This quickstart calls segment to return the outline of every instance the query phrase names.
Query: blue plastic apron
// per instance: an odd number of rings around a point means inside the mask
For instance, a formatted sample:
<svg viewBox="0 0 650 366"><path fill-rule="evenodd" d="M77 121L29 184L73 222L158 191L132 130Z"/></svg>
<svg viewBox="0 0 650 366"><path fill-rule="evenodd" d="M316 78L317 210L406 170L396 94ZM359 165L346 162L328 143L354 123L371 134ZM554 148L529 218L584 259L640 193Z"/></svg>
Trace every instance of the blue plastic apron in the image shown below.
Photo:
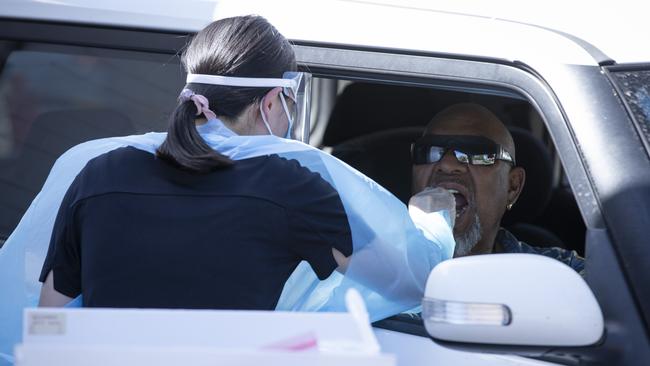
<svg viewBox="0 0 650 366"><path fill-rule="evenodd" d="M295 159L303 166L318 173L338 191L348 218L352 234L354 251L344 276L336 271L327 280L319 281L307 262L302 262L288 280L277 306L277 310L308 311L345 311L344 295L347 288L354 287L361 293L367 305L371 320L378 320L419 306L428 274L436 264L452 257L454 246L453 234L442 212L431 214L424 230L415 226L409 215L406 206L390 193L370 179L334 157L303 143L272 136L238 136L217 119L196 128L211 147L235 160L275 154L288 159ZM153 153L166 137L166 133L148 133L143 135L108 138L86 142L70 149L56 161L43 187L0 252L0 365L10 362L13 346L21 340L22 308L37 306L41 285L38 279L48 248L55 218L63 197L72 181L90 159L120 147L130 146ZM81 300L76 298L71 306L79 305Z"/></svg>

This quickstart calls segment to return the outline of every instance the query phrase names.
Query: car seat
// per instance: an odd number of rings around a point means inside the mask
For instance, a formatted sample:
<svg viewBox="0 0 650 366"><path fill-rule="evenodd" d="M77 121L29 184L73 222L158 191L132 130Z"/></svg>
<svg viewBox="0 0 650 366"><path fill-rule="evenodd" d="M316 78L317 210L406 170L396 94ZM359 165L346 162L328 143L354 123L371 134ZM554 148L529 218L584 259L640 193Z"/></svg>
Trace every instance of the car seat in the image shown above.
<svg viewBox="0 0 650 366"><path fill-rule="evenodd" d="M403 127L405 128L391 129L377 132L352 139L337 145L332 149L332 154L347 163L374 180L392 193L406 204L411 196L412 185L411 162L411 144L422 135L423 127Z"/></svg>

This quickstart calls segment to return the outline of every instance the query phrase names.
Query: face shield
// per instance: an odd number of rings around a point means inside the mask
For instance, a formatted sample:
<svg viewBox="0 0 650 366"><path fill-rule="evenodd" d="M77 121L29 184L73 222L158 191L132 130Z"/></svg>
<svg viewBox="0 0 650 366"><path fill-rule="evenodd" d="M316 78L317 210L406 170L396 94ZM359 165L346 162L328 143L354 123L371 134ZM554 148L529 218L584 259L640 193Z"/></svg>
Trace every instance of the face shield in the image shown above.
<svg viewBox="0 0 650 366"><path fill-rule="evenodd" d="M186 83L192 83L216 85L244 87L281 87L283 96L281 97L283 104L289 123L289 129L287 137L307 143L309 140L310 126L309 122L310 114L311 78L311 74L300 72L285 72L282 78L261 78L233 77L216 75L196 74L187 74Z"/></svg>

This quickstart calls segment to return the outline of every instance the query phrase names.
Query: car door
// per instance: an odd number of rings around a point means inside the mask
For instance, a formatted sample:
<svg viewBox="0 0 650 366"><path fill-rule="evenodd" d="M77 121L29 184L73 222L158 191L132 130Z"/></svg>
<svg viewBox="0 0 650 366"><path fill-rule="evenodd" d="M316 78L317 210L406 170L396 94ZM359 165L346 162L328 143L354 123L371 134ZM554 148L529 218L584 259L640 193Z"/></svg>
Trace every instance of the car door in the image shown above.
<svg viewBox="0 0 650 366"><path fill-rule="evenodd" d="M635 360L648 358L647 324L642 311L647 306L646 289L641 283L648 278L642 272L647 259L647 248L641 248L640 241L644 236L637 226L645 222L647 157L644 146L612 84L603 74L603 68L595 62L590 65L541 64L538 68L520 63L494 59L439 55L404 51L396 52L358 47L337 48L331 45L301 45L296 48L300 63L318 78L340 79L493 95L526 100L539 115L561 162L562 169L573 191L586 227L584 247L586 253L587 273L586 280L601 305L605 318L607 335L600 344L582 349L549 348L523 351L515 348L497 351L512 356L496 356L445 349L430 341L420 327L403 318L377 324L376 334L385 349L398 354L398 359L412 365L442 361L457 364L532 364L530 358L525 359L514 355L525 355L539 360L562 363L614 361L619 364L634 364ZM620 198L614 193L635 181L643 186L636 191L621 193L627 198ZM638 171L625 173L620 166L612 170L619 162L645 168ZM613 147L614 152L603 159L603 146ZM634 215L635 226L629 229L629 215ZM480 351L480 347L464 346L467 351ZM625 257L631 252L642 253L641 257ZM627 216L620 216L625 203ZM626 349L625 353L617 352L622 347ZM614 170L616 178L610 176ZM482 349L489 352L489 346Z"/></svg>

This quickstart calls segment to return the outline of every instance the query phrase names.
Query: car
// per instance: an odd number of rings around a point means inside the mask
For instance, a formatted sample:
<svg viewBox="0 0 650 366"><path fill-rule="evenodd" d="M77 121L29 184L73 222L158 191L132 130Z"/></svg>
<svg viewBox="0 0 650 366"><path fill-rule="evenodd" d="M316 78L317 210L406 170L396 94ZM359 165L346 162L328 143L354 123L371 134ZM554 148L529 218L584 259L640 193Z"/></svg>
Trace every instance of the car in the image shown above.
<svg viewBox="0 0 650 366"><path fill-rule="evenodd" d="M251 13L263 15L293 42L300 69L312 75L311 144L336 156L376 180L405 202L411 196L409 147L435 112L453 103L471 101L485 105L502 118L512 132L529 178L519 205L503 219L506 226L530 244L562 246L586 256L585 282L549 263L539 263L528 257L513 261L528 264L517 267L495 255L454 259L443 263L455 277L433 272L431 279L453 285L456 293L432 292L458 302L481 303L479 283L490 288L490 302L524 302L509 312L514 325L525 314L538 322L526 323L521 334L546 337L522 343L459 325L453 336L438 326L404 314L375 323L375 333L384 351L396 354L399 365L451 364L478 365L616 364L629 365L650 364L650 291L648 231L650 218L650 49L644 46L650 34L637 4L625 0L614 9L589 2L526 4L526 10L509 1L496 1L487 6L470 2L444 2L368 0L296 1L174 1L97 3L87 0L48 2L33 0L4 0L0 16L0 245L11 233L44 182L57 157L73 145L95 138L165 130L166 118L185 80L177 56L194 33L216 18ZM555 321L562 314L602 314L602 323L590 342L565 342L563 336L595 325L580 317ZM486 277L482 273L492 275L490 283L471 280ZM582 302L567 294L581 296Z"/></svg>

